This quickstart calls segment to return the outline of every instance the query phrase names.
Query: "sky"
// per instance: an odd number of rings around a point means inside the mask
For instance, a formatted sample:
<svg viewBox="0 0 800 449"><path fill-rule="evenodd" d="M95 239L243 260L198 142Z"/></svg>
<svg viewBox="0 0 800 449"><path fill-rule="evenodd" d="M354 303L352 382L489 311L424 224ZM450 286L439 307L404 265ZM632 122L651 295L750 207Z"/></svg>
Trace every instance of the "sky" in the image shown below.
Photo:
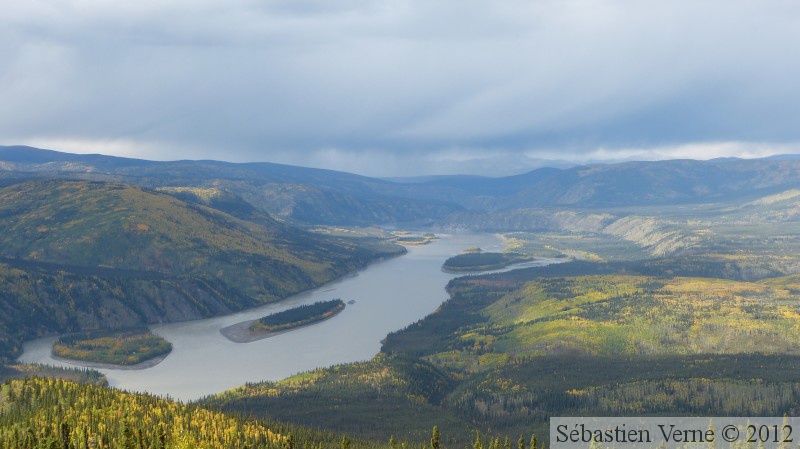
<svg viewBox="0 0 800 449"><path fill-rule="evenodd" d="M279 162L381 176L468 173L498 175L519 173L541 166L604 161L763 156L800 151L800 2L771 0L380 0L0 0L0 145L21 144L71 152L108 154L159 160L190 159Z"/></svg>

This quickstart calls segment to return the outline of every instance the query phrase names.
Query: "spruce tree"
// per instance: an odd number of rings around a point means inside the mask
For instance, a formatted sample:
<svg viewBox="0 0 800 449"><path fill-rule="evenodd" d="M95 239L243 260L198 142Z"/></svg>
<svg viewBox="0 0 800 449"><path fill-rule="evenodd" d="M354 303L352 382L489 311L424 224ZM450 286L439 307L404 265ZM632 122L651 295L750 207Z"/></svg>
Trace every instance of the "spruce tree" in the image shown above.
<svg viewBox="0 0 800 449"><path fill-rule="evenodd" d="M69 449L70 435L70 426L66 422L62 422L60 426L60 441L62 449Z"/></svg>
<svg viewBox="0 0 800 449"><path fill-rule="evenodd" d="M476 437L473 444L473 449L484 449L483 444L481 440L480 432L476 430Z"/></svg>
<svg viewBox="0 0 800 449"><path fill-rule="evenodd" d="M432 431L432 435L430 443L431 449L440 449L440 442L439 444L440 436L438 426L434 426Z"/></svg>

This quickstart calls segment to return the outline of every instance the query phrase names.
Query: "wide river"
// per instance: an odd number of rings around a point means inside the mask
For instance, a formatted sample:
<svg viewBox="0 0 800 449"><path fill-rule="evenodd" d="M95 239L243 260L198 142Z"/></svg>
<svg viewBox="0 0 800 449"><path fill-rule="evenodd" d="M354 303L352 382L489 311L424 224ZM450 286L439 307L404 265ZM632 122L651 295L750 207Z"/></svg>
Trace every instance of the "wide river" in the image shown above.
<svg viewBox="0 0 800 449"><path fill-rule="evenodd" d="M139 370L101 369L112 386L137 391L145 391L182 400L191 400L226 390L250 382L282 379L296 373L341 363L368 360L380 351L381 341L388 333L402 328L433 312L448 296L444 289L448 281L457 275L442 272L441 267L446 259L471 246L479 246L485 250L498 251L503 245L496 236L488 234L456 234L445 236L427 245L410 247L407 255L372 264L353 276L346 277L282 301L222 317L152 326L152 330L173 344L173 351L165 360L153 367ZM250 343L234 343L222 336L218 330L232 324L253 319L299 305L334 298L355 302L333 318L314 325ZM19 361L29 363L41 363L60 366L71 366L51 358L51 349L55 336L27 342ZM554 261L541 260L524 265L543 265Z"/></svg>

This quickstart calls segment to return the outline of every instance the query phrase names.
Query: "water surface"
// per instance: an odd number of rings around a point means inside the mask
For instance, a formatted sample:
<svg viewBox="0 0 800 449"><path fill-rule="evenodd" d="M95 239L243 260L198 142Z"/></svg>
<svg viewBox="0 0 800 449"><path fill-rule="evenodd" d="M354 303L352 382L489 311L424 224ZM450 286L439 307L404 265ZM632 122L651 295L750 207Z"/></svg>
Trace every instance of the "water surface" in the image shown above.
<svg viewBox="0 0 800 449"><path fill-rule="evenodd" d="M338 280L280 302L225 316L201 320L152 326L152 331L173 343L173 351L164 361L153 367L141 370L100 369L114 387L163 395L183 400L192 400L251 382L282 379L296 373L341 363L369 360L379 352L382 339L389 333L402 328L433 312L448 296L444 289L448 281L459 275L444 273L441 268L444 260L473 245L489 251L502 250L501 241L492 234L464 234L446 236L427 245L409 247L409 254L370 265L355 275ZM317 324L249 343L233 343L219 333L221 328L300 305L334 298L355 302L335 317ZM70 366L52 358L50 354L55 337L34 340L25 344L20 362ZM544 265L553 261L543 260L523 265Z"/></svg>

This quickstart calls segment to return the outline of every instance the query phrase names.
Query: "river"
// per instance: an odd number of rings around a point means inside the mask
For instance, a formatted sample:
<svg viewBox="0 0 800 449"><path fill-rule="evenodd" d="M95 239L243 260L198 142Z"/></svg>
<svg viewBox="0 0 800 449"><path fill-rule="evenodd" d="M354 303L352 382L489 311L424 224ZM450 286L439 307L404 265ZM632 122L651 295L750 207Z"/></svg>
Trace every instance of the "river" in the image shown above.
<svg viewBox="0 0 800 449"><path fill-rule="evenodd" d="M276 303L225 316L193 321L151 326L152 330L172 343L173 351L165 360L153 367L139 370L101 369L112 386L135 391L144 391L186 401L223 391L250 382L282 379L296 373L336 364L367 360L379 352L382 340L388 333L402 328L433 312L448 297L443 287L456 275L443 272L440 268L446 259L471 246L478 246L485 250L498 251L502 249L501 239L489 234L457 234L445 236L427 245L409 247L406 255L372 264L354 275L346 277ZM250 343L234 343L222 336L218 330L232 324L253 319L299 305L334 298L355 302L335 317L314 325ZM72 366L51 357L51 349L56 337L49 337L26 342L20 362ZM551 259L523 264L528 266L552 263Z"/></svg>

